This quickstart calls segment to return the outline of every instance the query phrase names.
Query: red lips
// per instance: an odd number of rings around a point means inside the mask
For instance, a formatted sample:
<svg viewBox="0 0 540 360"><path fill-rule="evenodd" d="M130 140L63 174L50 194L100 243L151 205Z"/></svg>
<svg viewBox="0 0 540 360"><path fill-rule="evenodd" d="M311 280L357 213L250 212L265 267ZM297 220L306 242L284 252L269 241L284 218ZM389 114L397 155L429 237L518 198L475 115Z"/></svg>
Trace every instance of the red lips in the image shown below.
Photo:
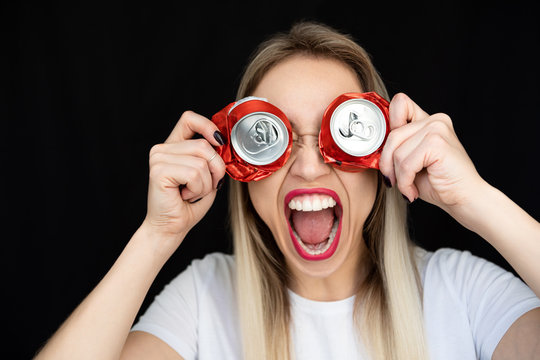
<svg viewBox="0 0 540 360"><path fill-rule="evenodd" d="M289 192L285 197L284 211L291 239L296 250L301 257L311 261L324 260L330 258L336 250L338 245L341 231L342 208L340 200L336 192L326 188L308 188L304 189L296 189ZM299 242L299 241L294 234L290 221L291 215L291 210L288 205L293 198L304 194L318 194L327 195L336 201L336 209L335 213L338 221L338 227L334 239L327 250L320 254L312 254L306 251Z"/></svg>

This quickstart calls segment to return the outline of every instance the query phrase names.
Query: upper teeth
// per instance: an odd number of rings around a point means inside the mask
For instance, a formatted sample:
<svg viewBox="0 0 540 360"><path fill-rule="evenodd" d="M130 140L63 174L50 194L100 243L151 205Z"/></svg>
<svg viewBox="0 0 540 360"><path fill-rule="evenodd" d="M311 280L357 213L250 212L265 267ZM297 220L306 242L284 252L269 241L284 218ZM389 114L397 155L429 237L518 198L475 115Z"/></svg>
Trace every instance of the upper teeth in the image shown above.
<svg viewBox="0 0 540 360"><path fill-rule="evenodd" d="M307 195L303 195L297 196L290 200L288 205L290 209L300 211L319 211L326 208L335 206L336 202L333 198L327 195L315 194L311 194Z"/></svg>

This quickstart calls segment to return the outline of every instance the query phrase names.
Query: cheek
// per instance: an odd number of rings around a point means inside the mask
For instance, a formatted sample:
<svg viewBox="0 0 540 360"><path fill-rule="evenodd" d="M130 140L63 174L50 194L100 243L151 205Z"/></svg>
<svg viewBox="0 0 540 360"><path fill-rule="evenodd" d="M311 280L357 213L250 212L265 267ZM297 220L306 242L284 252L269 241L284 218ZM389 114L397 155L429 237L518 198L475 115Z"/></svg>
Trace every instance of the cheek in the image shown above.
<svg viewBox="0 0 540 360"><path fill-rule="evenodd" d="M378 177L376 171L371 169L360 173L348 173L347 178L344 182L348 190L348 194L350 198L351 211L351 215L356 218L365 220L371 211L376 197L378 185Z"/></svg>
<svg viewBox="0 0 540 360"><path fill-rule="evenodd" d="M279 186L272 179L274 175L259 181L248 183L248 192L253 206L263 221L273 230L271 225L273 218L276 218L278 208L277 207L277 201Z"/></svg>

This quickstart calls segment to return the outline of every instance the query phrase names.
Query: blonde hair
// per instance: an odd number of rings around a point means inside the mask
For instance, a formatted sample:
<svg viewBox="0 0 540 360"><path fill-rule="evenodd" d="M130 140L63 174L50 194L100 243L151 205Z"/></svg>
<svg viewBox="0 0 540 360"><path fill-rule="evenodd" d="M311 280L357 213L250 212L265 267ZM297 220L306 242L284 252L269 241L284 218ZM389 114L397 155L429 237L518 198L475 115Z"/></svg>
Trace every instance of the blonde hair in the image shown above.
<svg viewBox="0 0 540 360"><path fill-rule="evenodd" d="M409 239L406 223L406 205L397 189L387 189L383 186L379 174L379 185L374 205L364 225L363 234L368 250L367 260L370 270L356 296L354 314L358 334L365 334L361 339L373 359L428 359L423 326L422 289L414 256L415 247ZM249 198L246 184L233 181L230 188L230 211L237 271L237 294L245 359L288 359L293 357L289 331L290 308L287 290L288 276L284 258L267 226L257 214ZM388 100L387 92L367 53L347 35L343 35L325 25L309 22L295 24L288 33L278 34L261 44L252 57L241 80L237 97L242 98L251 94L269 69L281 61L293 55L303 55L336 59L344 63L354 70L364 91L375 91Z"/></svg>

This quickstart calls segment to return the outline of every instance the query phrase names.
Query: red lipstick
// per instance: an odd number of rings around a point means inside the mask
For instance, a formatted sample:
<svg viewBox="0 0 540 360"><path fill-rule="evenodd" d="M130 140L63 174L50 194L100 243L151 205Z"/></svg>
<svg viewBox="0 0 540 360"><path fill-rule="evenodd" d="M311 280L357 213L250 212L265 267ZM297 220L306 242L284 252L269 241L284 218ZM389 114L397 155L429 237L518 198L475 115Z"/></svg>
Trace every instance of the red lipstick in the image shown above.
<svg viewBox="0 0 540 360"><path fill-rule="evenodd" d="M284 211L287 222L289 233L295 249L302 258L312 261L323 260L330 258L335 252L338 245L341 232L342 222L342 207L338 194L332 190L325 188L307 188L303 189L296 189L289 192L285 197ZM291 209L289 208L289 204L292 199L298 196L308 194L318 194L327 195L334 199L336 203L335 215L338 222L338 226L333 240L329 247L323 252L319 254L311 254L304 249L300 243L301 240L295 236L291 222Z"/></svg>

